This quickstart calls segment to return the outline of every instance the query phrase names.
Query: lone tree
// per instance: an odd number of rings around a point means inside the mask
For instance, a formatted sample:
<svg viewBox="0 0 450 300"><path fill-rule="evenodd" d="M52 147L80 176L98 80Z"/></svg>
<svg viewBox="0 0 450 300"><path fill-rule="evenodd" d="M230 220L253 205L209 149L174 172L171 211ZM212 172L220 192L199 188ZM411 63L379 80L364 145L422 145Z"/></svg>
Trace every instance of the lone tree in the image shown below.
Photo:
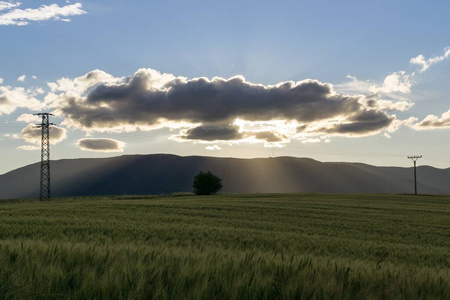
<svg viewBox="0 0 450 300"><path fill-rule="evenodd" d="M209 195L217 193L223 186L221 182L223 180L209 171L207 173L199 172L194 178L193 186L193 190L196 195Z"/></svg>

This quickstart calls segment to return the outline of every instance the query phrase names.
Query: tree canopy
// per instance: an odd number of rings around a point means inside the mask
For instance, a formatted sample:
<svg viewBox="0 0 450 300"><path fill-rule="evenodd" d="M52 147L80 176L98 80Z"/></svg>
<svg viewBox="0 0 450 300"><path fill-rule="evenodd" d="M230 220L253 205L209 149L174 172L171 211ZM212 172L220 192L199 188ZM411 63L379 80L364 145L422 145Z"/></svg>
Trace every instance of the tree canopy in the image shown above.
<svg viewBox="0 0 450 300"><path fill-rule="evenodd" d="M222 183L222 179L208 171L206 173L202 172L200 172L194 177L193 188L193 192L197 195L209 195L217 193L223 187Z"/></svg>

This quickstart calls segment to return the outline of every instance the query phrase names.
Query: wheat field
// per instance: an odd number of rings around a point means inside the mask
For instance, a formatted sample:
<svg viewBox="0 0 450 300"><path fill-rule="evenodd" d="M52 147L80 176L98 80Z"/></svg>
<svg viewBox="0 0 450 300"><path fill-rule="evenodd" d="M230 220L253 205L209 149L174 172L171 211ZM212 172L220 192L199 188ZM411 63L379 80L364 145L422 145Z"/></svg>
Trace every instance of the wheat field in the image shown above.
<svg viewBox="0 0 450 300"><path fill-rule="evenodd" d="M46 202L31 200L0 201L0 294L2 299L356 299L450 299L450 196L294 194L255 194L250 195L180 196L129 196L62 198Z"/></svg>

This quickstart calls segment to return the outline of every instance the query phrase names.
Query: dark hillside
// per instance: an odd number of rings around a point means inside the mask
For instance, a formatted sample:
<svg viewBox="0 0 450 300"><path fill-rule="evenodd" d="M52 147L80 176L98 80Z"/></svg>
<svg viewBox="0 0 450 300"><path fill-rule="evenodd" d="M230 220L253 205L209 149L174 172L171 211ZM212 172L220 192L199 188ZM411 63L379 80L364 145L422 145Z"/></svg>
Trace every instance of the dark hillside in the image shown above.
<svg viewBox="0 0 450 300"><path fill-rule="evenodd" d="M314 192L337 193L413 193L413 168L379 167L356 163L323 163L311 159L287 157L248 159L224 158L194 156L186 157L162 154L156 155L129 155L117 157L96 159L76 159L52 161L51 169L52 183L52 196L103 195L134 194L164 194L191 191L193 178L198 172L210 170L223 179L223 193L267 193ZM37 197L39 193L39 164L33 164L10 172L0 176L0 199ZM418 189L421 194L450 194L450 170L421 166L418 170Z"/></svg>

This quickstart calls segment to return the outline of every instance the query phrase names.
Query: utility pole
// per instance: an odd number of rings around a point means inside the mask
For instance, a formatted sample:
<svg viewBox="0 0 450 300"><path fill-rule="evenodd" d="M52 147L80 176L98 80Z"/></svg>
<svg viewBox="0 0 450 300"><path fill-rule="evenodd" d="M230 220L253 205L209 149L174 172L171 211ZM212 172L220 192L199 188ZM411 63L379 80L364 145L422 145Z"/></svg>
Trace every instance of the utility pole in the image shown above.
<svg viewBox="0 0 450 300"><path fill-rule="evenodd" d="M54 116L49 113L38 113L34 115L42 116L42 124L36 124L37 128L42 128L41 157L40 182L40 201L50 200L50 134L49 130L51 125L55 125L53 123L49 123L49 116Z"/></svg>
<svg viewBox="0 0 450 300"><path fill-rule="evenodd" d="M414 177L415 191L415 195L417 195L417 187L416 170L416 161L420 158L422 158L422 155L417 155L419 156L409 156L406 158L411 159L412 159L414 163Z"/></svg>

